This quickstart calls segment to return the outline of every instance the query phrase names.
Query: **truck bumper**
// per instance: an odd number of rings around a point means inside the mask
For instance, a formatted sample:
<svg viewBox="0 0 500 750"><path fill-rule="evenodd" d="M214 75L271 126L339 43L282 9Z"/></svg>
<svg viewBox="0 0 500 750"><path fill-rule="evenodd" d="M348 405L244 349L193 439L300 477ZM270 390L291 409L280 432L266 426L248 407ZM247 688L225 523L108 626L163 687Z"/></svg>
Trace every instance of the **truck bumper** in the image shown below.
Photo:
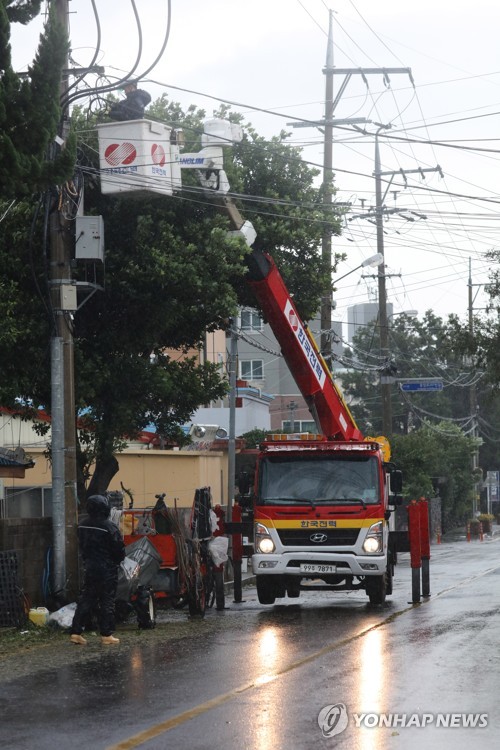
<svg viewBox="0 0 500 750"><path fill-rule="evenodd" d="M284 554L256 554L252 556L252 570L255 575L275 575L298 576L304 578L322 578L322 572L305 572L300 568L301 564L322 565L335 565L335 571L331 571L331 575L358 576L365 576L380 575L384 573L387 567L387 559L385 555L372 556L337 553L319 553L315 551L307 552L303 550L295 552L287 550Z"/></svg>

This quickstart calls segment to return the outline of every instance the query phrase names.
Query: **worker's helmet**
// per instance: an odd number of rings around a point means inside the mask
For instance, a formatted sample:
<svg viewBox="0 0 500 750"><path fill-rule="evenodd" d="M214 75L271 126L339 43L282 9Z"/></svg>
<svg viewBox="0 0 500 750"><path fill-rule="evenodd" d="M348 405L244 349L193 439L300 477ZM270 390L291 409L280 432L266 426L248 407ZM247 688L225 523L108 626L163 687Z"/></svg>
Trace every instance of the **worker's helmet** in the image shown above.
<svg viewBox="0 0 500 750"><path fill-rule="evenodd" d="M125 81L121 83L119 87L121 90L125 90L133 87L135 90L137 87L137 81L135 80L130 79Z"/></svg>
<svg viewBox="0 0 500 750"><path fill-rule="evenodd" d="M94 495L87 498L86 505L87 511L90 516L102 516L100 517L108 518L110 514L110 508L108 500L106 496L102 495Z"/></svg>

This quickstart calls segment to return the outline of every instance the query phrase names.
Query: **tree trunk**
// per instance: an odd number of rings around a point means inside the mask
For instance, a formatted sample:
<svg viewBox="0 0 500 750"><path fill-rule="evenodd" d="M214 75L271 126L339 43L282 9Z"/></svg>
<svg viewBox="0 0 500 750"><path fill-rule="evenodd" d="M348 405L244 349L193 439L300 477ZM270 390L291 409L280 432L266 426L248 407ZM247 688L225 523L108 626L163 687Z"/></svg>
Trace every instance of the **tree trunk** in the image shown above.
<svg viewBox="0 0 500 750"><path fill-rule="evenodd" d="M98 494L104 494L107 490L112 479L117 473L119 469L119 464L117 460L114 456L110 456L104 459L102 458L96 460L95 469L87 490L87 497Z"/></svg>

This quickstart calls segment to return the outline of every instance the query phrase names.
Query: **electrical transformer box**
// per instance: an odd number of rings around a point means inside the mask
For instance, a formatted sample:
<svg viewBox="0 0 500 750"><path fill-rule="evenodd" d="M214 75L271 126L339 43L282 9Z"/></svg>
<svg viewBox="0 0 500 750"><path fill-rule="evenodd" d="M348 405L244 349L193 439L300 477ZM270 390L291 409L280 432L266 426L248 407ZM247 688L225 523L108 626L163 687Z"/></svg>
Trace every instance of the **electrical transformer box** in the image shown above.
<svg viewBox="0 0 500 750"><path fill-rule="evenodd" d="M75 222L75 260L93 260L104 261L104 224L102 216L77 216Z"/></svg>

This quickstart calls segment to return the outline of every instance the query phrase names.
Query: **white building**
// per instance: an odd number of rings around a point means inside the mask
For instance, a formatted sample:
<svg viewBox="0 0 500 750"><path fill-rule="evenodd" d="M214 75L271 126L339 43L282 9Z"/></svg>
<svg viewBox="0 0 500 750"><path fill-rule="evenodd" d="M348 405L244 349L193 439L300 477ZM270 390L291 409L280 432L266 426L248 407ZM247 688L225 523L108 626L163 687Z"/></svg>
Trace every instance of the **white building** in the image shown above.
<svg viewBox="0 0 500 750"><path fill-rule="evenodd" d="M377 320L379 316L379 307L377 301L372 303L363 303L354 305L348 308L347 340L351 343L355 334L360 327L365 326ZM390 317L393 313L393 307L392 303L387 303L387 316Z"/></svg>

